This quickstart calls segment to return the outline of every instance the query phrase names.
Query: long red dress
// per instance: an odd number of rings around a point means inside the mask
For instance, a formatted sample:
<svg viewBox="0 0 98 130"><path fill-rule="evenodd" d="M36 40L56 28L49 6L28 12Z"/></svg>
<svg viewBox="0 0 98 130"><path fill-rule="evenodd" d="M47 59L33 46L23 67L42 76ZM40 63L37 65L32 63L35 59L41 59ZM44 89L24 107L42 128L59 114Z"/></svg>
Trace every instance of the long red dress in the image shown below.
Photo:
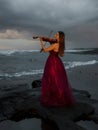
<svg viewBox="0 0 98 130"><path fill-rule="evenodd" d="M58 52L50 51L50 54L46 62L46 63L42 79L41 90L41 104L45 106L71 106L75 104L75 100L70 84L69 84L65 68L61 60L58 55Z"/></svg>

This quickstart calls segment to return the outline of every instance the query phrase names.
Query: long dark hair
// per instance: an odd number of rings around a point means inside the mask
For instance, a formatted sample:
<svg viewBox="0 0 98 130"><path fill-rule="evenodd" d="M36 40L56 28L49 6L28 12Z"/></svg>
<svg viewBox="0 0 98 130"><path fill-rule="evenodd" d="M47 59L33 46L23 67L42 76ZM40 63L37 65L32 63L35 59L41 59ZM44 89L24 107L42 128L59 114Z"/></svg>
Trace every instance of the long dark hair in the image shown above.
<svg viewBox="0 0 98 130"><path fill-rule="evenodd" d="M60 31L58 31L59 35L59 54L62 58L64 56L65 44L65 36L64 32Z"/></svg>

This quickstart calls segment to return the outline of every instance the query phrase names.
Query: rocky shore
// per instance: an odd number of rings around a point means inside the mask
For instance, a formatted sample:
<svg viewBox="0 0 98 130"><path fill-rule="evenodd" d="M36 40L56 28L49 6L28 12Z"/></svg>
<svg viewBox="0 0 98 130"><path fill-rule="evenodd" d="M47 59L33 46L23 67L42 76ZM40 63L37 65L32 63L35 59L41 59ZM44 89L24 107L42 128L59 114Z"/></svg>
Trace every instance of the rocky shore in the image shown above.
<svg viewBox="0 0 98 130"><path fill-rule="evenodd" d="M13 87L11 85L5 89L6 93L7 94L0 95L0 122L4 121L5 120L19 121L24 119L27 118L31 118L35 117L44 119L48 119L54 122L57 126L59 130L86 130L86 129L78 125L77 124L78 121L83 120L94 121L97 125L98 121L98 102L96 99L92 99L90 93L84 90L81 90L73 89L75 95L77 100L77 102L76 106L72 107L45 107L41 105L39 100L40 94L40 86L41 80L34 80L32 84L32 87L28 86L28 84L19 84ZM24 87L28 89L22 89L21 91L15 88L21 88L19 87Z"/></svg>

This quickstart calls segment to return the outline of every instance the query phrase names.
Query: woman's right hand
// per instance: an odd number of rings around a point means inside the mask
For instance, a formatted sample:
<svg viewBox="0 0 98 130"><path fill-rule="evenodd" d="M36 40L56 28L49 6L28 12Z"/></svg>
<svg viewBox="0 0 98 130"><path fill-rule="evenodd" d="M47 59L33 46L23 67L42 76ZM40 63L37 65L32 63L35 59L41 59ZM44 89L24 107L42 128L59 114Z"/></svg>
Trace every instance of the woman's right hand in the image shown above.
<svg viewBox="0 0 98 130"><path fill-rule="evenodd" d="M39 37L40 41L43 41L43 39L40 35Z"/></svg>

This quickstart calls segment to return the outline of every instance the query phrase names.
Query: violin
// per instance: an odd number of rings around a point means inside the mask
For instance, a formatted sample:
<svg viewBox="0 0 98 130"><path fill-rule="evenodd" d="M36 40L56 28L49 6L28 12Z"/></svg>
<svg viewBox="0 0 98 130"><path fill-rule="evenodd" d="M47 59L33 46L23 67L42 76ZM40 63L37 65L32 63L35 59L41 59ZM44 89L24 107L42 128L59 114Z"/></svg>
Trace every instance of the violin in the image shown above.
<svg viewBox="0 0 98 130"><path fill-rule="evenodd" d="M56 43L57 41L58 40L54 38L53 40L53 38L45 37L41 37L43 41L44 41L52 43ZM33 36L33 39L35 39L39 38L39 36Z"/></svg>

